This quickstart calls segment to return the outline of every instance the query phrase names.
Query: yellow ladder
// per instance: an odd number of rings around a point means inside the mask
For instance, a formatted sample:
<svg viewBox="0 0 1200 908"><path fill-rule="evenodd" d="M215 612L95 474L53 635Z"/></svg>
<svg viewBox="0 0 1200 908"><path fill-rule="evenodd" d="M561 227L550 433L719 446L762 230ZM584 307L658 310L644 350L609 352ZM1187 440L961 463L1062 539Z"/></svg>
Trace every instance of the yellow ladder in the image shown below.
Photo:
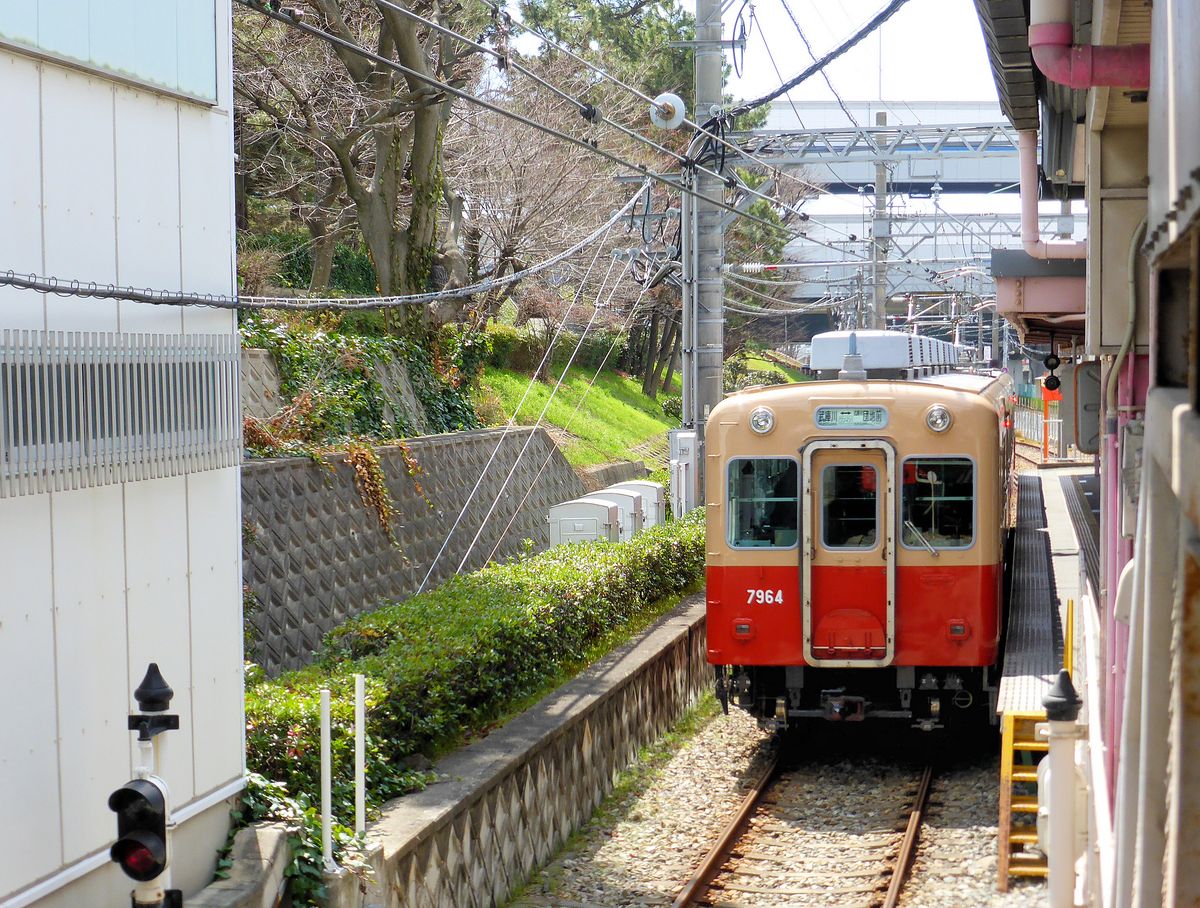
<svg viewBox="0 0 1200 908"><path fill-rule="evenodd" d="M999 839L998 887L1001 892L1008 892L1010 876L1047 877L1046 857L1039 852L1025 850L1025 846L1037 844L1036 817L1038 808L1037 785L1037 765L1048 750L1047 742L1037 739L1035 731L1037 723L1046 721L1045 711L1005 713L1002 718L1002 745L999 802ZM1032 818L1033 822L1017 822L1022 817Z"/></svg>

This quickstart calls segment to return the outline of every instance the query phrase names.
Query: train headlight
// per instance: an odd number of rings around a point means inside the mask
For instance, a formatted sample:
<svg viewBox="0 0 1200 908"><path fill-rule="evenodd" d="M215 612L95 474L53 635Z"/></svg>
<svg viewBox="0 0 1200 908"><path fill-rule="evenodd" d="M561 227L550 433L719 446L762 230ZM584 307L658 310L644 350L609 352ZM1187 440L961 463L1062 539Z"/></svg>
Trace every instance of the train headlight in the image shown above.
<svg viewBox="0 0 1200 908"><path fill-rule="evenodd" d="M930 407L926 414L926 422L928 427L933 431L941 433L946 431L951 426L952 418L950 411L945 407L941 405L935 405Z"/></svg>
<svg viewBox="0 0 1200 908"><path fill-rule="evenodd" d="M762 435L768 434L773 430L775 423L775 418L772 410L766 407L757 407L751 413L749 419L749 423L752 430L756 433Z"/></svg>

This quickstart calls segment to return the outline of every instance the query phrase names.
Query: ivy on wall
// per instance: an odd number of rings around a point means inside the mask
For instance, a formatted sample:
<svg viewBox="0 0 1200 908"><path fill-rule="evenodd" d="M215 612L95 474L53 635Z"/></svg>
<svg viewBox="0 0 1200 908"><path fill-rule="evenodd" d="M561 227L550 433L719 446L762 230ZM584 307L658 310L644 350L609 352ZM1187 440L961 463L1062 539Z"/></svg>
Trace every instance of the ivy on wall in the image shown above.
<svg viewBox="0 0 1200 908"><path fill-rule="evenodd" d="M281 373L283 397L290 402L268 421L247 417L245 439L250 453L271 456L303 454L358 438L384 440L416 434L416 429L402 416L407 410L401 401L390 397L377 375L378 368L396 360L403 363L430 428L437 433L478 427L478 422L469 397L486 354L486 335L467 342L452 330L445 330L423 342L396 336L366 334L343 330L342 319L337 315L301 316L250 313L241 318L242 345L268 350Z"/></svg>

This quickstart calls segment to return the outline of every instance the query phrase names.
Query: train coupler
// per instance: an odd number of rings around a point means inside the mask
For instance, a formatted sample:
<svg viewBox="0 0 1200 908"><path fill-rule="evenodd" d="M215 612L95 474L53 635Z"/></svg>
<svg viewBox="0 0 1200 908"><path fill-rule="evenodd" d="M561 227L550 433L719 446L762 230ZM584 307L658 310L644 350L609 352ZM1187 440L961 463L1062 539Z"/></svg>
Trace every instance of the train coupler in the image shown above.
<svg viewBox="0 0 1200 908"><path fill-rule="evenodd" d="M832 721L863 721L866 715L867 700L863 697L846 695L842 689L821 691L821 703L825 719Z"/></svg>

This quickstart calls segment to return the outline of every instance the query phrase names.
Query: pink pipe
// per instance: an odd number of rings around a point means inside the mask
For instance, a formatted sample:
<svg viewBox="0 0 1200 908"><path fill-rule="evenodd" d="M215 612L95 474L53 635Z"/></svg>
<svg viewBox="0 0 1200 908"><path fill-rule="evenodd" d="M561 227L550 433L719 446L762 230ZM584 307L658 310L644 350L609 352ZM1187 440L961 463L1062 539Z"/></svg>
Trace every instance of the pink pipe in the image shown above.
<svg viewBox="0 0 1200 908"><path fill-rule="evenodd" d="M1041 240L1038 217L1038 172L1036 156L1038 135L1036 130L1024 130L1019 132L1019 158L1022 244L1025 252L1032 257L1044 260L1051 259L1080 259L1086 257L1087 242L1046 242Z"/></svg>
<svg viewBox="0 0 1200 908"><path fill-rule="evenodd" d="M1150 57L1148 44L1124 45L1119 46L1073 45L1073 25L1069 22L1050 22L1029 26L1029 43L1036 66L1049 80L1073 89L1084 89L1096 86L1106 86L1133 89L1148 89L1150 81Z"/></svg>

